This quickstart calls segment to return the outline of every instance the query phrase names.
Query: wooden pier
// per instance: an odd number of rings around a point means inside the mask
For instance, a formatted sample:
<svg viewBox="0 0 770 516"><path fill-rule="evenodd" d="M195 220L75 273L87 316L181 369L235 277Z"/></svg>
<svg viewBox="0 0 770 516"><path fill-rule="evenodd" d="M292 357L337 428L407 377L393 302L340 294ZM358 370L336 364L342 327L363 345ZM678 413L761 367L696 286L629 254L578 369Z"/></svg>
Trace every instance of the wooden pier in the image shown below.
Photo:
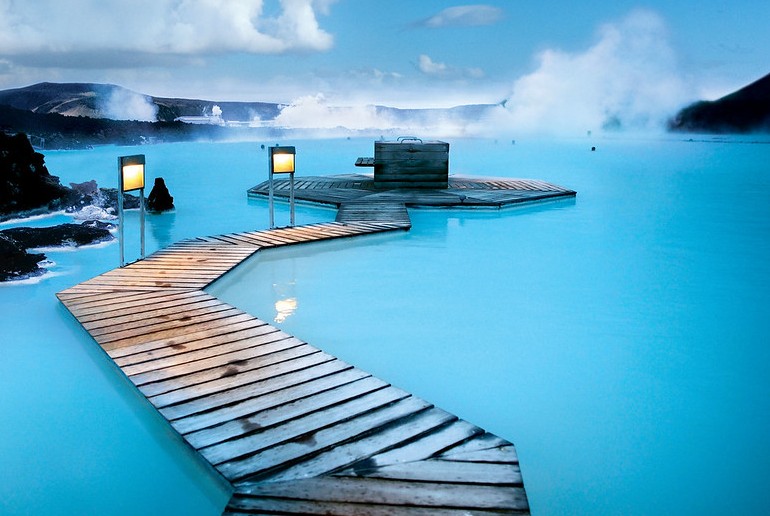
<svg viewBox="0 0 770 516"><path fill-rule="evenodd" d="M408 224L376 222L334 223L233 234L182 241L126 267L116 269L61 292L57 296L136 387L193 449L233 486L233 495L224 512L228 514L357 514L502 512L527 513L528 505L513 445L310 345L206 293L203 288L259 250L291 244L406 229Z"/></svg>
<svg viewBox="0 0 770 516"><path fill-rule="evenodd" d="M143 395L211 468L232 486L232 495L224 514L528 514L529 508L514 445L466 422L208 294L202 289L262 249L411 228L406 206L432 198L433 205L500 203L502 198L521 202L574 195L571 191L539 182L517 184L493 181L480 188L478 182L455 181L453 188L467 192L372 192L358 175L301 181L298 197L339 206L337 222L197 238L178 242L138 262L108 272L56 294L60 300Z"/></svg>
<svg viewBox="0 0 770 516"><path fill-rule="evenodd" d="M295 179L294 194L297 200L330 205L339 209L337 221L374 220L391 220L382 212L399 213L398 220L403 222L408 221L407 207L459 208L501 208L543 201L575 197L577 192L547 182L531 179L501 179L455 176L449 176L448 188L384 188L376 186L372 175L362 174L344 174L345 175L299 177ZM288 179L274 180L274 196L289 198L290 184ZM249 198L266 198L269 193L267 181L248 189ZM363 209L367 210L362 219L359 214L349 215Z"/></svg>

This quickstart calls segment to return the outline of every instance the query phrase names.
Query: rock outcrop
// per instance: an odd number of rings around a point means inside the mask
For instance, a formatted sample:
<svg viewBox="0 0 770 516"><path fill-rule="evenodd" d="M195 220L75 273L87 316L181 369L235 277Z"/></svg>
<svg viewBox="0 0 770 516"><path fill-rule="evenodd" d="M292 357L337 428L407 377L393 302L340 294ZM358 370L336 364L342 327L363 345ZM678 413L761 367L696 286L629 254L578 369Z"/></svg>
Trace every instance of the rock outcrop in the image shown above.
<svg viewBox="0 0 770 516"><path fill-rule="evenodd" d="M38 253L29 253L12 238L0 233L0 281L6 281L17 280L37 276L44 273L45 269L39 265L45 259L45 255Z"/></svg>
<svg viewBox="0 0 770 516"><path fill-rule="evenodd" d="M59 209L73 200L73 191L60 184L59 178L50 174L44 163L44 156L34 150L25 134L7 135L0 132L0 215L40 209L44 210Z"/></svg>
<svg viewBox="0 0 770 516"><path fill-rule="evenodd" d="M737 91L714 101L703 101L697 102L681 110L669 123L669 129L673 131L688 132L732 134L739 134L759 132L770 133L770 73L764 77Z"/></svg>
<svg viewBox="0 0 770 516"><path fill-rule="evenodd" d="M28 252L29 249L85 245L108 241L114 239L110 231L115 225L99 221L114 218L117 208L117 189L100 189L94 180L78 184L71 184L71 188L61 185L58 177L51 175L45 166L43 154L35 152L26 136L22 133L11 136L0 132L0 220L63 210L72 213L74 217L87 220L80 224L63 224L51 227L16 227L0 231L0 281L16 280L43 274L47 270L39 264L46 259L45 254ZM125 208L139 208L139 198L128 194L125 199Z"/></svg>
<svg viewBox="0 0 770 516"><path fill-rule="evenodd" d="M115 239L110 230L116 227L112 224L95 221L87 221L80 224L64 224L52 227L21 227L11 228L0 231L0 281L18 280L40 275L46 272L45 268L40 266L40 262L45 261L46 255L39 253L28 253L29 249L57 247L69 247L100 243Z"/></svg>

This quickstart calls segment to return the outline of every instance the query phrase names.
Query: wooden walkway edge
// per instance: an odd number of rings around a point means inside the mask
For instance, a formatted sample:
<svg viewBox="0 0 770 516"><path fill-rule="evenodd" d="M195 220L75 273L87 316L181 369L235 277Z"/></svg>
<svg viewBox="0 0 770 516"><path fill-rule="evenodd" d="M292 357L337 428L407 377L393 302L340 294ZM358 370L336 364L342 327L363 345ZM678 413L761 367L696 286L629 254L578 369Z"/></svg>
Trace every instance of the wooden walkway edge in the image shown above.
<svg viewBox="0 0 770 516"><path fill-rule="evenodd" d="M229 234L181 241L138 262L108 272L56 294L60 300L143 395L190 446L232 486L233 493L224 514L446 514L529 513L529 508L516 453L513 445L244 312L206 293L203 288L260 250L280 246L384 232L410 228L395 209L389 221L336 222L270 230ZM351 206L353 219L366 207Z"/></svg>

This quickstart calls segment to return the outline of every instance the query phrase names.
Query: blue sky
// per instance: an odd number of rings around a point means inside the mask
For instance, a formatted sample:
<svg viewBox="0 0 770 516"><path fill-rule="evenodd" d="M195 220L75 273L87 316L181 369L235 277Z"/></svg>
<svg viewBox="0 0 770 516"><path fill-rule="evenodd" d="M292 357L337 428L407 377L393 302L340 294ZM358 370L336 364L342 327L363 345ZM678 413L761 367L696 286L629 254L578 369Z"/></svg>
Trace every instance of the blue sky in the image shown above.
<svg viewBox="0 0 770 516"><path fill-rule="evenodd" d="M151 95L205 98L216 100L259 100L291 103L306 97L332 105L384 104L399 107L444 107L469 103L494 103L509 99L529 106L550 95L564 94L565 85L588 96L611 96L625 106L668 99L672 105L703 97L714 98L770 73L770 2L742 0L570 2L565 0L523 1L490 1L475 4L430 0L130 0L40 0L30 1L0 0L0 89L18 87L42 81L115 83Z"/></svg>

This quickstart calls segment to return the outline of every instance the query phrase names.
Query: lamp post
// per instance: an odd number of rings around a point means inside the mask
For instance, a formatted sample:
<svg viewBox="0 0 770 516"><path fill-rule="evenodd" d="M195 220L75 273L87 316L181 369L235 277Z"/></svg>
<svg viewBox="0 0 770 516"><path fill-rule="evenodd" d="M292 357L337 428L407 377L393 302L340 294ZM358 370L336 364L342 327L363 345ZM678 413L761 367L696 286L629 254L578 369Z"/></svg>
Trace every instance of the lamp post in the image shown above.
<svg viewBox="0 0 770 516"><path fill-rule="evenodd" d="M295 159L296 151L295 146L277 146L269 147L269 201L270 229L275 228L274 215L274 191L273 174L284 174L288 173L290 176L290 225L294 226L295 220L294 185Z"/></svg>
<svg viewBox="0 0 770 516"><path fill-rule="evenodd" d="M124 193L130 191L139 190L140 194L140 224L141 258L145 258L145 216L144 197L145 175L145 155L141 155L123 156L118 158L118 182L119 180L118 197L119 234L120 256L120 265L122 268L125 264L124 249L125 251L124 232Z"/></svg>

